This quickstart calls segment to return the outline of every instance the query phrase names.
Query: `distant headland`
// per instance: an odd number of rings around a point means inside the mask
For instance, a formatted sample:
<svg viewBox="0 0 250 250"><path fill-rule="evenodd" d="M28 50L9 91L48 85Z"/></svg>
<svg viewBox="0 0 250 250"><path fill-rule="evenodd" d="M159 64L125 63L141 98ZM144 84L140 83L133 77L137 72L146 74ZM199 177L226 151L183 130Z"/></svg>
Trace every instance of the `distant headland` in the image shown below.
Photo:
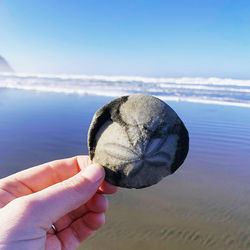
<svg viewBox="0 0 250 250"><path fill-rule="evenodd" d="M14 72L14 70L12 68L4 58L0 55L0 72Z"/></svg>

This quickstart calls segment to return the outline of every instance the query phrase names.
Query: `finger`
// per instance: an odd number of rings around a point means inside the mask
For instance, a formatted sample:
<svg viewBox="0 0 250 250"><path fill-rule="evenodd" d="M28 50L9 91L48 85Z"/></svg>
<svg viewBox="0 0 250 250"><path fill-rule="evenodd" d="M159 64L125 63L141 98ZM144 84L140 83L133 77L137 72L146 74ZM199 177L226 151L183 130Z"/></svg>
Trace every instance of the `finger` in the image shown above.
<svg viewBox="0 0 250 250"><path fill-rule="evenodd" d="M90 165L83 171L65 181L56 184L36 193L23 197L23 202L26 202L27 206L28 213L35 216L39 213L39 218L36 218L37 223L41 223L48 228L49 228L52 223L56 221L63 216L76 209L89 200L96 192L98 188L103 181L105 172L102 166L96 165Z"/></svg>
<svg viewBox="0 0 250 250"><path fill-rule="evenodd" d="M118 187L115 186L105 181L104 181L99 188L98 191L99 194L112 194L118 191ZM4 206L11 201L16 198L18 197L16 196L15 196L11 193L7 192L7 190L1 190L0 188L0 208Z"/></svg>
<svg viewBox="0 0 250 250"><path fill-rule="evenodd" d="M7 177L0 180L0 190L4 190L4 192L11 194L14 198L30 194L41 190L62 181L67 179L75 175L87 166L88 166L90 161L88 156L77 156L75 157L66 159L58 160L47 163L22 171ZM8 199L4 199L8 202L10 201L9 196ZM2 200L1 197L0 195L0 200Z"/></svg>
<svg viewBox="0 0 250 250"><path fill-rule="evenodd" d="M69 178L76 174L82 169L89 165L90 161L88 156L78 156L76 157L59 160L43 164L42 165L25 170L0 180L0 207L7 205L11 201L18 197L30 194L41 190L47 187Z"/></svg>
<svg viewBox="0 0 250 250"><path fill-rule="evenodd" d="M83 217L84 226L85 224L89 229L94 230L94 231L98 229L105 224L105 217L104 213L97 213L91 212L87 214ZM76 228L77 230L77 227Z"/></svg>
<svg viewBox="0 0 250 250"><path fill-rule="evenodd" d="M90 211L97 213L99 213L106 212L106 211L108 208L108 202L107 198L100 194L95 194L93 198L88 201L87 204L86 204Z"/></svg>
<svg viewBox="0 0 250 250"><path fill-rule="evenodd" d="M112 194L116 192L117 192L118 188L118 187L111 184L106 181L104 181L98 190L98 193L103 194Z"/></svg>
<svg viewBox="0 0 250 250"><path fill-rule="evenodd" d="M78 218L82 217L86 214L90 212L101 213L105 213L108 208L108 202L107 198L102 195L99 194L95 194L87 203L81 206L75 210L66 215L61 218L56 222L54 224L58 232L65 229L67 227L73 223L73 221L77 220ZM52 228L47 232L53 232Z"/></svg>
<svg viewBox="0 0 250 250"><path fill-rule="evenodd" d="M104 225L105 221L105 217L103 213L89 213L72 223L72 225L64 230L58 233L57 235L61 242L63 242L65 249L71 249L73 245L76 248L82 241L86 239L102 226Z"/></svg>
<svg viewBox="0 0 250 250"><path fill-rule="evenodd" d="M3 207L14 199L17 197L15 196L11 193L4 189L3 188L2 190L0 186L0 209L1 208Z"/></svg>

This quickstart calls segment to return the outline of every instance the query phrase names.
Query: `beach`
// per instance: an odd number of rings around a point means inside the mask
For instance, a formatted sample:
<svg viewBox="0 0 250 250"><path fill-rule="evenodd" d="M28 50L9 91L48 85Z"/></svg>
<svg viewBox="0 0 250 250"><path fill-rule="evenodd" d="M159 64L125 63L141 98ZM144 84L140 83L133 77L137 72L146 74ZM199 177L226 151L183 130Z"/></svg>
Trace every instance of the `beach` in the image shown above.
<svg viewBox="0 0 250 250"><path fill-rule="evenodd" d="M65 206L58 203L64 201L61 188L53 187L42 193L21 199L0 210L1 233L0 244L30 246L52 248L56 246L66 248L77 246L79 250L250 250L250 24L250 1L187 1L183 0L131 1L30 1L0 1L0 180L20 171L54 161L82 155L88 156L88 130L94 115L102 106L118 98L124 103L114 102L97 114L91 128L89 147L94 160L104 165L107 180L129 186L145 186L156 181L156 176L168 175L153 186L139 189L118 188L117 193L105 194L110 204L106 211L104 197L93 196L86 205L78 207L84 214L83 222L79 217L82 213L77 210L56 221L53 212L58 216L63 209L75 204L77 200L71 192L67 193ZM33 178L14 176L15 180L3 185L1 203L5 204L20 194L34 192L45 187L38 174ZM181 123L170 110L165 118L165 109L155 101L152 110L146 101L131 102L134 98L125 97L134 94L152 95L169 105L183 122L189 133L189 151L182 165L177 169L183 155L180 151L186 146L187 138ZM84 174L84 183L89 187L98 178L93 168ZM61 170L65 164L59 166L60 173L52 173L53 177L44 180L64 181L67 171ZM105 224L80 245L79 240L103 222L103 214L99 214L105 210ZM49 230L44 226L35 227L31 219L44 218L40 210L44 212ZM66 187L71 186L78 191L78 175ZM123 180L124 172L132 180L127 183ZM112 192L105 184L100 187L105 192ZM17 227L27 218L27 226ZM80 162L76 162L77 171L82 168ZM47 164L49 174L54 164ZM118 179L112 180L114 168ZM86 198L89 192L83 192L82 198ZM87 214L86 209L98 214Z"/></svg>
<svg viewBox="0 0 250 250"><path fill-rule="evenodd" d="M163 179L160 183L151 187L139 190L119 189L118 193L109 197L110 207L106 215L106 223L104 227L80 246L79 249L129 250L136 249L179 250L222 249L250 249L250 132L250 114L248 94L249 86L240 86L247 92L241 100L238 92L219 105L214 103L165 100L177 113L186 125L190 136L190 149L187 159L176 173ZM88 154L87 145L87 133L92 117L96 110L116 96L114 91L111 96L91 93L69 93L57 91L27 90L14 87L0 87L0 176L3 177L21 170L52 160L69 157L80 154ZM237 105L227 105L232 98L237 99ZM163 95L157 90L158 95Z"/></svg>

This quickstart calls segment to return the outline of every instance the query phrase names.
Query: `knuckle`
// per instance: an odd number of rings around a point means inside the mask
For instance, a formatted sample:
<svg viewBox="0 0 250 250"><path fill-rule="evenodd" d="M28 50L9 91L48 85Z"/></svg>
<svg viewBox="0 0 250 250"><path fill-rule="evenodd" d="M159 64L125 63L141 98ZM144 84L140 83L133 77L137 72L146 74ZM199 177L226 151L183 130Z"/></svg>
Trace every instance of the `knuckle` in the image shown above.
<svg viewBox="0 0 250 250"><path fill-rule="evenodd" d="M82 195L83 191L83 189L78 180L78 178L73 178L70 180L66 180L62 182L61 181L61 185L63 185L63 188L67 190L69 190L69 191L74 193L74 195Z"/></svg>
<svg viewBox="0 0 250 250"><path fill-rule="evenodd" d="M100 220L100 227L104 226L106 219L105 215L103 214L105 213L103 213Z"/></svg>
<svg viewBox="0 0 250 250"><path fill-rule="evenodd" d="M15 200L14 201L19 208L22 209L31 214L35 211L40 207L41 203L42 202L38 201L40 200L33 197L31 197L25 196L27 197L21 197Z"/></svg>

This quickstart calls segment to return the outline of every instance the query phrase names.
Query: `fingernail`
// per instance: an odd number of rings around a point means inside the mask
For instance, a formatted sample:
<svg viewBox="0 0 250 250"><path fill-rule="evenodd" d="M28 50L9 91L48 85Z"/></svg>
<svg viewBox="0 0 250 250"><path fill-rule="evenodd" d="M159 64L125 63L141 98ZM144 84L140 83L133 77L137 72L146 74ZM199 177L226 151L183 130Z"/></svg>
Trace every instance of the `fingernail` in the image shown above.
<svg viewBox="0 0 250 250"><path fill-rule="evenodd" d="M104 171L103 167L97 164L92 164L88 166L83 172L84 177L91 181L92 182L96 182L103 178L104 176Z"/></svg>

